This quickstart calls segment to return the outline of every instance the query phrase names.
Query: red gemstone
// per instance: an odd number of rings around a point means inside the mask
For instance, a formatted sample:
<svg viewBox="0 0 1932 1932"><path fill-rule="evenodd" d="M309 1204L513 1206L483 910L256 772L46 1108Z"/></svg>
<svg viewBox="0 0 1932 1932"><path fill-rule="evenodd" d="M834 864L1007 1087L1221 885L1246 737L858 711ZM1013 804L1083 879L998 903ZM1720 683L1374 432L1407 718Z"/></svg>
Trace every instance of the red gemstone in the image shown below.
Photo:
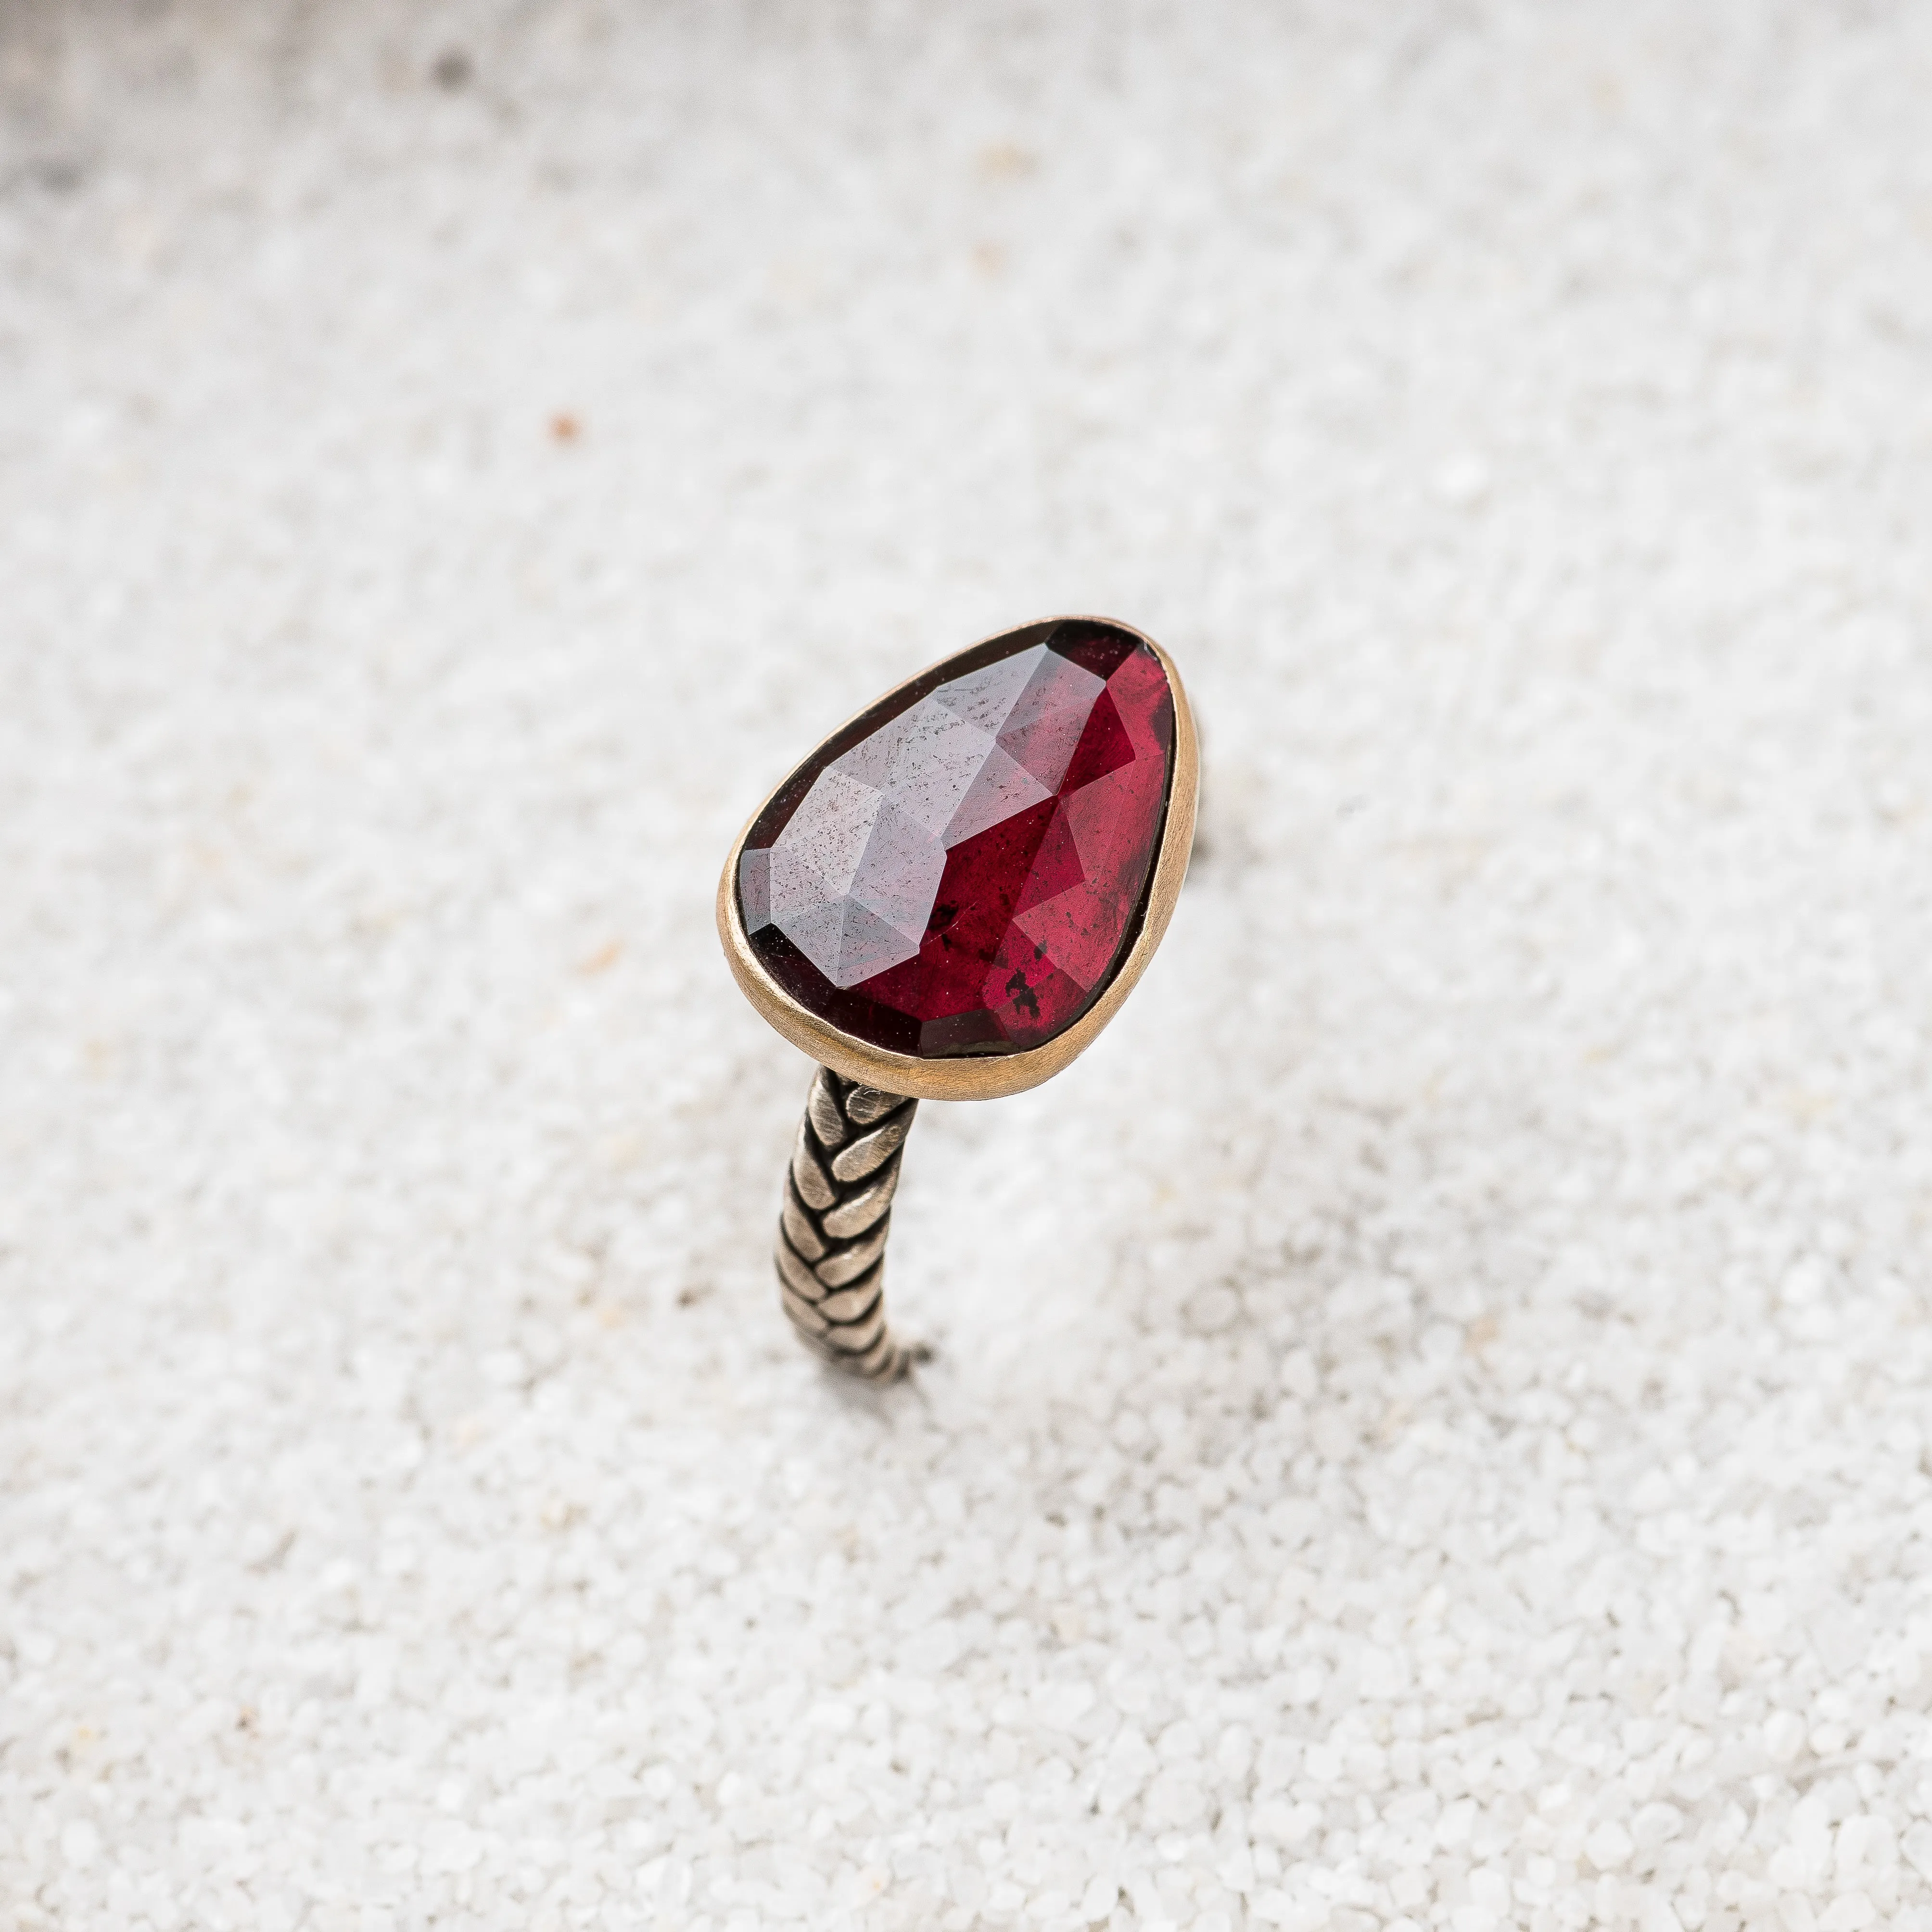
<svg viewBox="0 0 1932 1932"><path fill-rule="evenodd" d="M928 1058L1012 1052L1039 1046L1071 1025L1106 987L1138 932L1164 824L1174 740L1174 704L1159 657L1131 632L1078 620L1030 626L958 655L874 707L818 751L775 794L748 834L738 874L740 907L751 944L775 979L805 1006L846 1033L888 1049Z"/></svg>

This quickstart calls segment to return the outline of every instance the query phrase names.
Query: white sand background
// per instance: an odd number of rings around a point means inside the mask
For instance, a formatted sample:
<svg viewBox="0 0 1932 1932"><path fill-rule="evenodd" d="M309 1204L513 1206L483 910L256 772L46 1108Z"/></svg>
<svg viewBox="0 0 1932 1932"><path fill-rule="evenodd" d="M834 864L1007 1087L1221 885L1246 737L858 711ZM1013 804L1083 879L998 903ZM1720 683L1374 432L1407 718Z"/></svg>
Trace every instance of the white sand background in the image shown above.
<svg viewBox="0 0 1932 1932"><path fill-rule="evenodd" d="M14 4L0 14L0 1915L10 1928L1904 1928L1932 1924L1932 11L1907 4L1285 5ZM1203 716L1209 770L1199 860L1165 950L1120 1020L1063 1078L997 1108L928 1108L910 1147L892 1264L896 1313L940 1351L917 1385L875 1398L838 1385L796 1349L775 1306L766 1244L806 1069L731 988L710 928L715 872L742 816L821 733L907 671L993 629L1070 608L1127 617L1175 651Z"/></svg>

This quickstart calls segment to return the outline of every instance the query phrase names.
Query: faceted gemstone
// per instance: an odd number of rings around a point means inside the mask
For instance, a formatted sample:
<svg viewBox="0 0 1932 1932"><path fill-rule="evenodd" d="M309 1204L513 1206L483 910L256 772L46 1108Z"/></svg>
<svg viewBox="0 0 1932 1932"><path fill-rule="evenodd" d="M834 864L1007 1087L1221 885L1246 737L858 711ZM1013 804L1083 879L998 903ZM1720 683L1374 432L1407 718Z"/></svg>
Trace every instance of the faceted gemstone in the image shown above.
<svg viewBox="0 0 1932 1932"><path fill-rule="evenodd" d="M1106 987L1138 932L1164 824L1174 741L1174 703L1160 658L1132 633L1084 620L1034 625L959 655L867 712L792 775L753 824L740 860L738 900L749 941L775 979L803 1006L845 1032L890 1050L928 1058L1012 1052L1040 1046L1072 1024Z"/></svg>

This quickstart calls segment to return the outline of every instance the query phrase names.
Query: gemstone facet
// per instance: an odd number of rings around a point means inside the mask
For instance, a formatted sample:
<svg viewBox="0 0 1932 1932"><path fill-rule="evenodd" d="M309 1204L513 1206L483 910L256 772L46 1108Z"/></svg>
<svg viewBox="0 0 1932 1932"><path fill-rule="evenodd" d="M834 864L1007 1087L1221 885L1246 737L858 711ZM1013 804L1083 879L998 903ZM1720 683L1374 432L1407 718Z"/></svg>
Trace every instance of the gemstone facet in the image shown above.
<svg viewBox="0 0 1932 1932"><path fill-rule="evenodd" d="M1106 988L1138 932L1162 836L1174 759L1174 704L1160 658L1132 633L1090 620L1034 625L958 655L874 706L814 754L772 796L746 836L736 880L739 910L751 946L772 977L803 1006L847 1034L890 1050L928 1058L1020 1051L1041 1045L1075 1022Z"/></svg>

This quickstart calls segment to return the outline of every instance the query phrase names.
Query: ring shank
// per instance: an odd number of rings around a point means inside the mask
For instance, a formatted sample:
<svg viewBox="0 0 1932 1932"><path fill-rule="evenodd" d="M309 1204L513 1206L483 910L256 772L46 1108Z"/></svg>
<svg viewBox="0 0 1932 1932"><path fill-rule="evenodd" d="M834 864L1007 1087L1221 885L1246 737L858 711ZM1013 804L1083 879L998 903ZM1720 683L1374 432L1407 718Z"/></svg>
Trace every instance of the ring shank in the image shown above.
<svg viewBox="0 0 1932 1932"><path fill-rule="evenodd" d="M784 1310L806 1346L830 1364L862 1378L880 1383L904 1375L920 1352L899 1345L886 1324L883 1294L885 1247L904 1142L918 1106L917 1100L848 1081L821 1066L814 1076L788 1171L774 1256Z"/></svg>

